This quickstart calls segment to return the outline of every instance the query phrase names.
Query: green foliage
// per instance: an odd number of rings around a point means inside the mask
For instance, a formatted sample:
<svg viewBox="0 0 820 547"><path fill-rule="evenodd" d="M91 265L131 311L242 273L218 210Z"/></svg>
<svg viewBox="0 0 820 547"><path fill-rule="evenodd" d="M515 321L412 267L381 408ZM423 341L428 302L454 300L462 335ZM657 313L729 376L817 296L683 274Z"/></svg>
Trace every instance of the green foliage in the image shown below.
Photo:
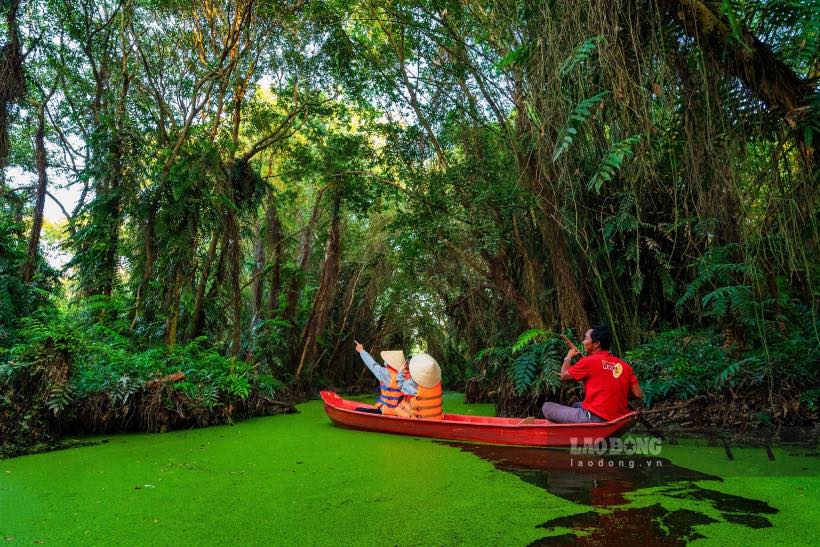
<svg viewBox="0 0 820 547"><path fill-rule="evenodd" d="M512 350L508 347L491 347L480 350L471 360L471 369L477 369L476 364L483 361L487 363L487 367L488 375L492 377L507 365L512 356Z"/></svg>
<svg viewBox="0 0 820 547"><path fill-rule="evenodd" d="M540 329L531 329L522 333L512 346L512 350L514 353L520 351L530 344L550 337L553 333Z"/></svg>
<svg viewBox="0 0 820 547"><path fill-rule="evenodd" d="M127 404L130 398L135 394L139 392L142 386L139 381L134 379L127 374L124 374L115 382L110 387L108 394L111 404L114 407Z"/></svg>
<svg viewBox="0 0 820 547"><path fill-rule="evenodd" d="M813 411L817 411L820 407L820 387L805 390L801 396L800 401L805 404Z"/></svg>
<svg viewBox="0 0 820 547"><path fill-rule="evenodd" d="M224 384L226 391L231 395L240 399L247 399L251 390L248 378L244 375L239 374L235 372L231 372L227 377Z"/></svg>
<svg viewBox="0 0 820 547"><path fill-rule="evenodd" d="M808 99L808 110L805 116L801 117L798 122L798 128L802 130L804 141L807 147L811 147L815 145L816 139L820 138L820 92L814 92ZM815 42L819 39L817 36L820 32L820 24L818 24L818 28L814 38Z"/></svg>
<svg viewBox="0 0 820 547"><path fill-rule="evenodd" d="M741 28L737 16L730 0L721 0L720 10L726 17L729 22L731 30L731 36L734 41L740 44L744 44Z"/></svg>
<svg viewBox="0 0 820 547"><path fill-rule="evenodd" d="M733 280L735 274L742 276L752 275L757 276L757 271L747 264L733 261L733 257L739 249L737 245L731 244L726 246L712 247L696 263L697 275L684 291L676 303L676 308L681 309L684 304L695 296L702 287L711 283L721 285L729 285Z"/></svg>
<svg viewBox="0 0 820 547"><path fill-rule="evenodd" d="M89 406L99 409L100 401L105 401L113 412L128 413L131 406L144 406L169 377L182 372L183 380L167 381L165 397L183 396L177 403L165 398L168 409L174 412L209 412L230 405L240 404L254 398L272 399L285 386L269 374L260 374L254 365L225 357L207 345L207 339L201 338L168 349L160 347L141 350L119 331L128 329L118 320L98 321L102 309L109 316L115 315L116 302L100 297L90 300L88 307L43 310L24 320L18 334L20 341L9 350L7 358L0 363L0 393L9 394L0 405L9 415L20 414L35 416L46 410L69 421L76 413ZM49 428L48 422L41 418L27 424L33 437L41 430Z"/></svg>
<svg viewBox="0 0 820 547"><path fill-rule="evenodd" d="M539 367L539 358L541 353L540 349L534 349L520 354L512 361L509 371L509 375L514 383L516 394L521 395L526 392L532 383Z"/></svg>
<svg viewBox="0 0 820 547"><path fill-rule="evenodd" d="M491 344L471 362L523 395L555 393L563 346L550 331L522 331L521 301L555 329L567 300L583 301L587 318L618 325L618 346L632 347L666 324L686 324L689 334L727 329L737 333L737 345L714 353L696 340L670 357L645 347L647 363L664 362L658 377L648 378L650 397L686 396L730 385L757 389L784 355L803 363L794 325L816 324L817 174L805 151L817 143L820 98L815 89L819 21L813 3L790 0L721 1L709 7L732 31L726 44L693 39L690 30L654 4L620 18L589 4L516 6L479 2L387 4L315 2L293 9L282 3L250 3L232 16L225 5L123 2L113 18L83 2L49 2L19 13L32 103L9 109L10 165L35 173L32 141L37 99L54 86L46 121L47 167L83 198L61 251L71 255L63 280L40 266L33 284L21 282L34 193L11 173L0 182L0 344L0 372L7 409L25 397L51 420L86 411L91 404L124 412L152 397L151 408L188 416L214 416L276 396L294 373L306 337L305 387L358 383L361 365L346 345L352 335L394 347L424 347L441 359L447 381L462 381L464 356ZM761 84L749 89L743 59L721 63L722 46L741 51L751 34L766 44ZM793 82L804 79L789 113L774 107L769 76ZM341 220L337 249L327 245L331 216ZM788 364L789 378L812 383L807 367ZM202 41L202 27L225 40ZM59 297L55 282L64 283L69 301ZM223 43L235 43L230 56L219 54ZM184 380L161 382L179 371ZM687 354L694 347L705 365Z"/></svg>
<svg viewBox="0 0 820 547"><path fill-rule="evenodd" d="M779 300L764 296L760 287L761 275L756 265L737 261L739 247L735 244L711 248L705 255L697 260L697 275L692 281L677 301L676 308L680 313L687 302L693 299L700 292L704 293L700 301L706 316L719 320L731 320L737 324L763 331L772 331L773 323L782 319L775 316L775 309L789 304L787 295L782 295Z"/></svg>
<svg viewBox="0 0 820 547"><path fill-rule="evenodd" d="M47 308L52 305L50 297L57 294L58 273L41 258L37 264L37 271L31 284L24 283L21 274L21 268L27 257L26 242L24 236L25 228L18 218L13 204L10 200L6 203L0 203L0 349L8 347L15 339L16 329L20 320L42 308ZM2 187L0 187L0 201L5 199L2 195Z"/></svg>
<svg viewBox="0 0 820 547"><path fill-rule="evenodd" d="M553 151L552 156L552 161L555 162L569 149L578 134L580 128L587 123L593 113L593 109L597 107L610 93L609 91L603 91L584 99L578 104L570 115L567 121L557 139L557 145Z"/></svg>
<svg viewBox="0 0 820 547"><path fill-rule="evenodd" d="M746 284L720 287L704 295L702 303L707 310L707 314L720 319L731 311L743 325L754 325L757 321L759 316L757 303L753 296L751 287Z"/></svg>
<svg viewBox="0 0 820 547"><path fill-rule="evenodd" d="M287 370L285 355L287 355L287 339L286 334L292 326L290 322L279 319L271 319L257 322L252 326L250 348L256 360L268 364L270 370L273 374L284 375Z"/></svg>
<svg viewBox="0 0 820 547"><path fill-rule="evenodd" d="M633 367L642 387L646 404L650 405L655 401L670 397L685 399L704 394L719 394L728 388L747 393L769 389L772 381L778 385L796 383L802 393L800 397L809 407L816 397L820 383L820 372L816 367L820 354L813 332L816 325L808 323L790 325L788 336L781 335L764 346L760 340L752 340L744 351L734 345L727 345L723 335L711 330L693 331L685 327L663 332L650 341L627 352L624 357Z"/></svg>
<svg viewBox="0 0 820 547"><path fill-rule="evenodd" d="M512 50L496 62L495 66L498 71L503 71L509 67L519 65L523 65L526 61L529 53L528 46L522 44L522 45Z"/></svg>
<svg viewBox="0 0 820 547"><path fill-rule="evenodd" d="M285 386L285 384L281 381L269 374L260 374L257 379L258 381L258 391L265 397L272 399L280 393Z"/></svg>
<svg viewBox="0 0 820 547"><path fill-rule="evenodd" d="M598 194L605 182L609 182L622 167L624 160L634 154L633 149L641 139L641 135L633 135L613 144L596 173L593 175L588 184L588 188Z"/></svg>
<svg viewBox="0 0 820 547"><path fill-rule="evenodd" d="M48 396L46 404L49 409L56 415L65 410L74 400L74 394L70 384L59 384L52 387Z"/></svg>
<svg viewBox="0 0 820 547"><path fill-rule="evenodd" d="M641 385L646 405L650 406L655 400L673 396L683 399L691 397L712 387L731 364L728 352L721 348L721 337L714 333L691 333L684 328L663 332L648 343L631 350L624 355L624 359L632 365Z"/></svg>
<svg viewBox="0 0 820 547"><path fill-rule="evenodd" d="M605 45L607 40L602 36L595 36L587 39L573 50L572 54L560 65L559 72L562 77L566 77L574 69L592 58L596 51L601 45Z"/></svg>
<svg viewBox="0 0 820 547"><path fill-rule="evenodd" d="M25 257L25 252L21 238L13 236L15 230L23 228L16 224L10 216L6 216L4 209L0 209L0 250L0 339L6 338L19 315L24 312L28 298L26 288L20 275L20 267Z"/></svg>
<svg viewBox="0 0 820 547"><path fill-rule="evenodd" d="M503 370L514 386L516 394L520 396L527 394L536 398L544 394L553 393L561 386L558 374L560 370L565 346L560 336L550 331L538 329L531 329L522 333L512 346L481 349L472 360L474 364L483 361L488 363L487 371L490 378Z"/></svg>

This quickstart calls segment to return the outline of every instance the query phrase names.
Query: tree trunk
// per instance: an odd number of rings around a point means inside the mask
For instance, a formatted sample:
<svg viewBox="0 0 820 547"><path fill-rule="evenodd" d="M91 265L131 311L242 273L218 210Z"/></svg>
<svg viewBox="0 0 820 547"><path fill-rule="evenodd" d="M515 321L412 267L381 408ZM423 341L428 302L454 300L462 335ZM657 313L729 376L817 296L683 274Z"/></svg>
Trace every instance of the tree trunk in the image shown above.
<svg viewBox="0 0 820 547"><path fill-rule="evenodd" d="M534 128L528 116L520 81L518 81L515 102L518 111L517 130L522 145L517 153L518 172L538 201L539 208L542 214L536 221L542 238L542 242L548 254L557 296L559 321L560 328L574 327L578 333L585 332L589 325L589 320L584 306L585 296L576 280L570 253L562 228L560 202L561 196L549 163L548 154L544 148L547 141L543 137L534 142L531 150L527 144L533 140L532 134L541 134L541 128Z"/></svg>
<svg viewBox="0 0 820 547"><path fill-rule="evenodd" d="M322 269L321 282L314 301L309 320L302 334L301 339L303 345L301 354L295 375L295 380L298 381L306 363L312 361L315 355L318 336L324 329L330 307L335 296L339 270L341 238L340 217L339 213L341 198L338 192L334 200L333 210L325 256Z"/></svg>
<svg viewBox="0 0 820 547"><path fill-rule="evenodd" d="M43 218L43 212L46 194L47 182L47 176L46 151L44 141L45 121L45 103L41 103L38 109L38 124L35 139L35 153L38 176L38 182L35 199L34 217L29 239L27 257L22 269L22 278L25 283L30 283L33 277L37 261Z"/></svg>
<svg viewBox="0 0 820 547"><path fill-rule="evenodd" d="M531 245L525 244L525 239L528 244L530 239L538 240L534 237L522 236L518 219L513 216L513 230L515 249L523 261L523 267L522 292L528 301L540 311L539 316L545 318L546 325L552 329L555 322L555 311L551 300L544 306L539 305L542 297L539 293L545 285L544 265L532 253ZM525 217L529 233L535 232L536 230L531 219L531 215L529 214Z"/></svg>
<svg viewBox="0 0 820 547"><path fill-rule="evenodd" d="M482 267L475 259L451 242L444 240L443 242L452 252L477 273L488 279L503 296L506 300L511 301L516 310L528 328L546 329L546 326L537 310L520 292L513 281L509 276L505 268L505 256L502 249L495 257L483 250L481 256L488 268Z"/></svg>
<svg viewBox="0 0 820 547"><path fill-rule="evenodd" d="M268 308L265 317L270 319L279 307L279 298L281 278L281 272L283 253L283 233L281 224L276 207L275 198L273 192L269 188L268 193L268 205L266 211L266 236L265 240L268 257L273 253L274 261L270 275L270 282L268 294Z"/></svg>
<svg viewBox="0 0 820 547"><path fill-rule="evenodd" d="M501 291L505 298L511 301L524 321L529 329L546 329L546 326L536 307L533 305L523 296L507 273L505 265L505 256L502 250L495 256L490 256L487 252L482 252L482 256L489 267L487 278Z"/></svg>
<svg viewBox="0 0 820 547"><path fill-rule="evenodd" d="M195 320L192 321L192 332L191 337L195 338L201 335L204 329L204 301L212 301L218 297L219 291L224 282L226 274L226 263L229 251L229 238L223 235L219 253L219 257L214 280L200 304L200 310ZM204 279L202 284L207 285L207 279Z"/></svg>
<svg viewBox="0 0 820 547"><path fill-rule="evenodd" d="M241 346L241 313L242 309L240 279L240 239L236 216L231 208L228 210L226 221L226 237L230 240L229 251L229 276L231 289L233 318L232 324L231 349L231 355L238 358Z"/></svg>
<svg viewBox="0 0 820 547"><path fill-rule="evenodd" d="M181 291L184 283L184 276L183 269L178 262L174 267L174 273L172 279L172 285L169 291L170 311L169 315L166 321L166 332L165 343L169 348L173 348L177 342L177 337L180 308L179 303Z"/></svg>
<svg viewBox="0 0 820 547"><path fill-rule="evenodd" d="M145 256L141 281L136 293L134 309L134 316L130 328L133 330L139 318L143 313L145 294L148 289L149 283L153 275L153 266L155 258L155 229L154 225L158 206L157 200L152 200L149 205L148 215L144 231L145 245ZM150 322L153 318L153 314L150 310L146 310L144 314L146 320Z"/></svg>
<svg viewBox="0 0 820 547"><path fill-rule="evenodd" d="M205 292L212 265L216 255L216 251L219 238L218 234L215 230L211 235L211 239L205 261L203 265L201 277L196 289L195 302L194 310L191 322L191 333L192 339L200 335L202 327L202 319L205 296Z"/></svg>
<svg viewBox="0 0 820 547"><path fill-rule="evenodd" d="M811 112L808 101L814 92L812 85L797 75L787 64L782 61L762 42L747 29L741 27L739 37L734 34L730 25L721 14L717 13L705 2L698 0L661 0L660 3L690 37L729 74L740 78L748 88L763 100L773 110L777 111L788 125L792 128L795 139L800 143L804 155L810 163L814 163L814 143L807 141L802 128L797 128L799 120Z"/></svg>
<svg viewBox="0 0 820 547"><path fill-rule="evenodd" d="M559 322L561 328L575 327L577 335L586 332L590 325L584 305L584 295L576 281L576 276L563 232L558 222L547 218L545 222L540 223L544 241L550 257L550 263L556 290L558 303Z"/></svg>
<svg viewBox="0 0 820 547"><path fill-rule="evenodd" d="M132 6L127 2L121 14L120 24L120 45L121 49L120 66L121 85L118 92L111 143L105 153L106 178L100 197L104 198L103 216L99 219L103 232L102 236L105 247L96 277L98 282L93 284L90 293L110 296L116 283L119 259L119 233L122 220L121 195L125 174L124 158L125 154L125 134L127 110L127 99L131 81L128 65L130 48L127 28ZM98 91L97 98L102 99L103 93L103 79L98 77Z"/></svg>
<svg viewBox="0 0 820 547"><path fill-rule="evenodd" d="M333 364L336 355L340 347L343 342L350 339L350 335L345 335L349 316L356 293L357 286L367 264L363 263L353 277L353 282L349 284L343 297L347 302L340 322L337 330L340 334L328 359L328 364Z"/></svg>
<svg viewBox="0 0 820 547"><path fill-rule="evenodd" d="M217 297L219 290L224 282L226 274L226 265L229 249L229 237L223 237L219 253L219 258L216 276L213 282L207 292L206 300L210 301Z"/></svg>
<svg viewBox="0 0 820 547"><path fill-rule="evenodd" d="M6 23L6 32L8 40L1 49L2 55L0 62L0 111L0 171L4 177L9 151L8 126L8 105L19 102L25 95L26 87L23 69L23 57L21 49L17 16L20 0L12 0L4 3L7 8L5 15Z"/></svg>
<svg viewBox="0 0 820 547"><path fill-rule="evenodd" d="M316 223L319 217L321 200L324 188L318 194L308 224L303 231L300 239L299 256L299 268L293 274L290 281L288 292L286 306L282 318L287 321L293 323L295 319L297 310L302 278L306 275L309 266L312 244Z"/></svg>
<svg viewBox="0 0 820 547"><path fill-rule="evenodd" d="M537 222L544 246L548 254L558 302L558 320L560 328L574 327L578 334L585 332L590 324L585 308L585 295L576 279L576 275L561 223L561 213L559 204L560 196L548 179L550 171L544 164L545 160L539 161L540 158L529 157L518 160L524 162L525 176L538 199L542 214Z"/></svg>
<svg viewBox="0 0 820 547"><path fill-rule="evenodd" d="M262 303L264 288L264 279L261 274L262 270L265 266L265 248L260 226L259 227L258 220L254 228L255 233L254 244L254 266L252 270L252 282L251 286L252 292L252 324L262 320L263 319Z"/></svg>

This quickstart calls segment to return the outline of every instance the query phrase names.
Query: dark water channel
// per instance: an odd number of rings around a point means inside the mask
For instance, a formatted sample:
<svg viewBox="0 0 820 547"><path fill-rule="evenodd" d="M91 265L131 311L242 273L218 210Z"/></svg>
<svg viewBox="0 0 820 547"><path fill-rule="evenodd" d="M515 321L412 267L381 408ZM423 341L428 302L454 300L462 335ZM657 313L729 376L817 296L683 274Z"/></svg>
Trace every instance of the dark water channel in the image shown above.
<svg viewBox="0 0 820 547"><path fill-rule="evenodd" d="M447 443L495 464L497 469L517 475L523 480L562 498L591 507L590 511L550 520L539 525L551 534L531 545L621 545L635 542L644 545L681 545L702 537L694 527L717 522L713 517L688 507L700 508L709 506L727 522L751 528L764 528L773 526L767 516L778 512L767 503L700 487L695 481L721 481L721 478L677 466L665 458L644 456L575 455L566 450L495 446L453 442ZM659 501L650 505L632 507L625 494L652 487L652 498L686 501L687 508L667 509Z"/></svg>

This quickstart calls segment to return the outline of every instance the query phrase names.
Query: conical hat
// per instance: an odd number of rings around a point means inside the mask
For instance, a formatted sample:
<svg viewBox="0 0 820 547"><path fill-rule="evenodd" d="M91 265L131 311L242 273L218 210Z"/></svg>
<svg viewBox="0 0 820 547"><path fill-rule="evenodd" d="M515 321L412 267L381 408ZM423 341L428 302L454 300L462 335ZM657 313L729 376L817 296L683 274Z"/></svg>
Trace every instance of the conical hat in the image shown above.
<svg viewBox="0 0 820 547"><path fill-rule="evenodd" d="M404 367L405 359L404 354L402 350L390 350L388 351L382 351L380 355L384 363L392 368L397 371L399 371Z"/></svg>
<svg viewBox="0 0 820 547"><path fill-rule="evenodd" d="M441 382L441 371L439 366L435 359L426 353L422 353L412 356L409 365L409 370L411 377L418 385L428 388L432 388Z"/></svg>

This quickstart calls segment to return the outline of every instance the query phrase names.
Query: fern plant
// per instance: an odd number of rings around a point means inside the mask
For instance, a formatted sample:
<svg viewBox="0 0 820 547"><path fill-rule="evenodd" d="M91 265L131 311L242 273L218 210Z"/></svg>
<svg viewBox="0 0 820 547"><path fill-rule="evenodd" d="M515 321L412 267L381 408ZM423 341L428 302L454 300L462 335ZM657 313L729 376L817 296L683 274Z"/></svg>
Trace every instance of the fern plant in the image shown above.
<svg viewBox="0 0 820 547"><path fill-rule="evenodd" d="M570 56L562 62L559 68L559 73L562 77L566 77L576 67L590 60L595 54L600 46L607 44L605 39L602 35L597 35L586 39L580 45L575 48Z"/></svg>
<svg viewBox="0 0 820 547"><path fill-rule="evenodd" d="M74 401L74 391L69 383L65 383L61 384L56 384L52 386L48 394L46 402L47 408L57 415L66 410L66 408Z"/></svg>
<svg viewBox="0 0 820 547"><path fill-rule="evenodd" d="M251 391L249 382L247 376L236 373L230 373L226 380L226 387L229 394L242 400L247 399Z"/></svg>
<svg viewBox="0 0 820 547"><path fill-rule="evenodd" d="M701 257L696 262L697 273L675 304L676 309L680 312L685 304L694 298L702 288L710 286L714 287L710 293L723 287L738 286L736 279L743 279L753 282L760 281L760 271L753 265L733 259L739 251L739 247L736 243L727 245L712 247ZM708 298L707 303L719 305L718 311L723 311L722 306L730 295L718 293ZM735 296L739 295L740 289L734 289Z"/></svg>
<svg viewBox="0 0 820 547"><path fill-rule="evenodd" d="M699 300L704 316L746 328L749 333L757 333L762 336L779 337L787 318L783 314L785 310L794 308L786 289L773 295L767 294L768 286L763 283L763 276L757 265L735 259L740 253L738 245L732 244L713 248L697 261L697 274L687 287L676 303L676 312L682 313L684 304L694 299L698 295L702 295Z"/></svg>
<svg viewBox="0 0 820 547"><path fill-rule="evenodd" d="M583 99L576 107L570 115L565 125L559 134L556 147L553 151L552 157L552 161L555 162L571 147L579 131L580 127L587 123L592 114L594 108L600 104L610 93L609 91L603 91L590 97Z"/></svg>
<svg viewBox="0 0 820 547"><path fill-rule="evenodd" d="M124 405L128 402L129 398L140 390L142 386L140 382L136 381L127 375L122 375L109 389L108 395L111 402L112 406Z"/></svg>
<svg viewBox="0 0 820 547"><path fill-rule="evenodd" d="M548 338L551 336L551 332L541 329L529 329L521 334L512 347L512 352L518 352L527 346L534 342Z"/></svg>
<svg viewBox="0 0 820 547"><path fill-rule="evenodd" d="M487 363L486 369L488 377L492 377L501 370L506 367L512 355L512 349L509 347L492 347L481 350L471 359L471 366L483 361Z"/></svg>
<svg viewBox="0 0 820 547"><path fill-rule="evenodd" d="M565 346L559 335L551 331L539 329L529 329L521 334L511 346L501 346L486 348L478 352L471 361L472 365L483 360L487 363L486 372L490 378L503 371L513 386L517 396L527 395L536 398L548 392L554 392L561 386L557 373L560 369Z"/></svg>
<svg viewBox="0 0 820 547"><path fill-rule="evenodd" d="M717 288L702 297L702 303L706 311L706 315L720 319L731 314L742 324L749 326L757 324L762 317L762 309L754 297L751 285L730 285Z"/></svg>
<svg viewBox="0 0 820 547"><path fill-rule="evenodd" d="M284 386L285 384L271 375L268 374L264 375L260 375L258 379L258 389L260 394L270 399L275 398Z"/></svg>
<svg viewBox="0 0 820 547"><path fill-rule="evenodd" d="M520 395L524 394L531 385L540 367L541 347L535 346L528 351L523 352L513 361L509 370L509 376L514 383L516 394Z"/></svg>
<svg viewBox="0 0 820 547"><path fill-rule="evenodd" d="M512 353L515 357L508 368L508 375L514 386L516 394L520 396L528 393L530 396L537 397L547 392L554 391L560 387L560 382L556 373L561 369L561 357L565 349L564 344L558 335L550 331L538 329L531 329L521 334L512 347Z"/></svg>
<svg viewBox="0 0 820 547"><path fill-rule="evenodd" d="M634 154L633 150L641 138L641 134L636 134L619 141L612 145L597 171L591 178L588 184L588 188L598 194L605 182L609 182L622 167L624 160Z"/></svg>

